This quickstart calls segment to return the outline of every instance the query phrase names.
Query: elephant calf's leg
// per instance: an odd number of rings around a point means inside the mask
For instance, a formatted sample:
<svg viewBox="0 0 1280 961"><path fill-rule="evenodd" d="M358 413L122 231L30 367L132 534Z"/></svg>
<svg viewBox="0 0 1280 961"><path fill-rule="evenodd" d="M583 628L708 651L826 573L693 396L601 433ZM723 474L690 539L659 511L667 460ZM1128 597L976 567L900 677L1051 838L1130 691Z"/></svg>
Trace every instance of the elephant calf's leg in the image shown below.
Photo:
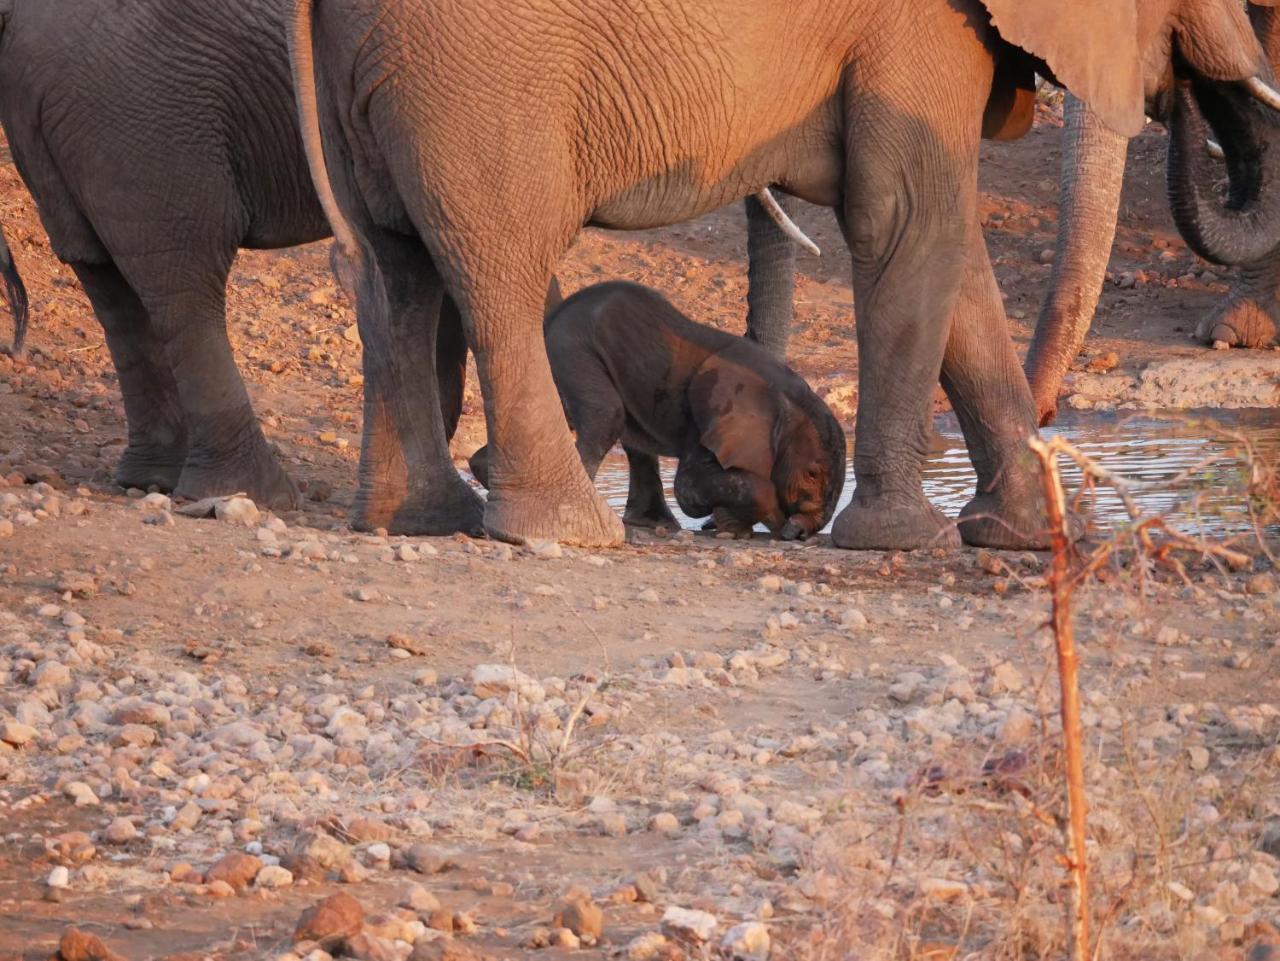
<svg viewBox="0 0 1280 961"><path fill-rule="evenodd" d="M179 395L163 346L155 334L142 302L113 264L71 264L81 283L103 328L120 385L128 426L128 445L115 471L115 481L122 486L170 491L177 486L187 454L187 435Z"/></svg>
<svg viewBox="0 0 1280 961"><path fill-rule="evenodd" d="M444 285L428 253L418 239L370 228L368 237L378 268L365 270L358 283L358 318L363 345L365 422L357 492L351 525L364 531L382 527L393 533L442 535L458 532L482 534L483 501L453 467L447 440L460 410L465 345L454 328L439 332L442 310L447 323L456 324L456 313L443 310Z"/></svg>
<svg viewBox="0 0 1280 961"><path fill-rule="evenodd" d="M665 528L674 531L679 528L679 524L666 501L657 457L624 445L629 467L629 482L628 495L623 520L628 525L656 529Z"/></svg>
<svg viewBox="0 0 1280 961"><path fill-rule="evenodd" d="M966 544L1009 549L1042 549L1048 547L1047 524L1037 467L1026 441L1036 434L1037 415L1034 401L1008 332L1002 302L982 235L975 229L970 235L969 256L952 323L941 380L959 420L977 476L977 494L961 512L960 533Z"/></svg>

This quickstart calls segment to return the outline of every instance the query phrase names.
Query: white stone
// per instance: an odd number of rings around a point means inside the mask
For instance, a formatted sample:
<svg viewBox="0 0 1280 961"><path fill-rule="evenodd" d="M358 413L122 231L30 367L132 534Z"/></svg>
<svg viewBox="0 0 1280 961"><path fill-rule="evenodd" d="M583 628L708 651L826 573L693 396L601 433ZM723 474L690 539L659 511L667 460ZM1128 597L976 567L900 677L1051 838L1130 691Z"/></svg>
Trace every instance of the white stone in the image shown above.
<svg viewBox="0 0 1280 961"><path fill-rule="evenodd" d="M718 923L715 916L706 912L671 906L665 912L661 921L662 930L667 934L682 941L699 943L711 941Z"/></svg>
<svg viewBox="0 0 1280 961"><path fill-rule="evenodd" d="M762 922L751 921L737 924L727 932L721 942L722 951L733 961L766 961L771 951L771 939L768 929Z"/></svg>

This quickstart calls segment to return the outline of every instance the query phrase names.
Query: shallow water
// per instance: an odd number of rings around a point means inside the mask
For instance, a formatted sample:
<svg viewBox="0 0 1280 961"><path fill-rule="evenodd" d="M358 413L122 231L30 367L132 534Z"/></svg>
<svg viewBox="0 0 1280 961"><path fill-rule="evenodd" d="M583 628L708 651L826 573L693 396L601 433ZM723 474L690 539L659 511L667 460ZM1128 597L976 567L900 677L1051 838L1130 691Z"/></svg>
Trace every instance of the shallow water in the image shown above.
<svg viewBox="0 0 1280 961"><path fill-rule="evenodd" d="M1044 435L1060 434L1108 470L1144 487L1134 498L1145 513L1166 515L1187 533L1222 534L1246 528L1247 522L1237 515L1241 504L1240 462L1227 456L1237 445L1203 426L1205 418L1180 412L1166 417L1117 415L1101 413L1069 413ZM924 490L931 501L953 518L974 493L975 477L956 420L949 415L936 419L941 440L925 465ZM1212 419L1220 427L1242 433L1268 459L1280 458L1280 411L1268 411L1218 412ZM625 507L628 479L625 457L617 450L606 459L597 476L597 487L619 514ZM1093 523L1103 528L1129 520L1122 504L1112 491L1100 488L1084 506L1089 508ZM680 511L671 490L676 461L663 460L662 471L669 505L684 528L699 529L704 521L690 519ZM1223 458L1196 471L1196 479L1171 488L1170 482L1209 457ZM1080 484L1079 470L1063 460L1063 473L1069 496ZM843 509L853 494L852 469L838 506Z"/></svg>

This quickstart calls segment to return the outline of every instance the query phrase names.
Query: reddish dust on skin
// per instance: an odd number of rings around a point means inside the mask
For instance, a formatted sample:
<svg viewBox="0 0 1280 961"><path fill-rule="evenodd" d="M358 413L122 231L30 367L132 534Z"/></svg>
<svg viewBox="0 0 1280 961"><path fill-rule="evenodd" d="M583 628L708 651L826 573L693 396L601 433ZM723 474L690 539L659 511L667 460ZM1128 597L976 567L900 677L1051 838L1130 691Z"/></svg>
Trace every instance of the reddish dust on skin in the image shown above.
<svg viewBox="0 0 1280 961"><path fill-rule="evenodd" d="M898 801L914 773L958 758L973 765L943 772L985 802L984 761L1023 751L1034 771L1037 687L1048 666L1034 627L1045 619L1039 558L1017 555L854 555L811 544L647 537L616 551L518 550L455 539L385 540L346 529L360 439L360 356L353 315L329 272L327 246L241 254L228 289L231 336L257 411L292 477L307 486L305 508L253 526L167 516L109 485L124 439L124 415L102 335L71 272L56 261L16 171L0 165L0 218L32 295L28 359L0 358L0 478L22 477L0 489L0 728L0 818L0 959L50 956L73 923L127 958L283 958L303 911L340 890L361 901L368 933L399 910L450 928L456 943L487 959L576 957L552 923L579 887L603 910L602 952L647 938L674 940L668 908L713 914L715 946L741 925L765 923L777 957L805 958L795 945L838 944L840 930L810 931L813 918L836 918L831 891L885 891L863 920L924 916L910 899L927 898L931 944L973 936L946 912L989 903L1004 913L1002 886L954 850L918 837L896 850ZM1173 776L1188 811L1160 811L1173 824L1201 817L1204 859L1260 906L1271 869L1232 826L1271 817L1280 765L1262 754L1278 735L1263 707L1279 700L1274 597L1260 580L1192 571L1209 600L1168 588L1146 605L1100 587L1082 595L1077 631L1091 643L1083 682L1101 695L1093 709L1139 733L1133 764ZM1113 271L1134 281L1107 285L1088 354L1116 354L1120 371L1202 352L1188 337L1231 279L1205 279L1169 223L1158 132L1135 141ZM632 234L584 233L560 270L566 293L604 279L633 279L660 289L695 320L741 331L745 315L745 228L738 207L680 226ZM1018 343L1025 349L1049 273L1040 253L1053 248L1058 134L1050 115L1023 141L986 147L982 216ZM829 212L804 207L796 218L826 255L801 257L791 363L847 421L857 397L848 259ZM309 863L224 898L182 877L246 847L286 859L305 843L340 858L308 882ZM557 760L520 761L519 718L542 718ZM473 375L456 453L466 456L484 439ZM1203 904L1225 877L1214 868L1178 879ZM1154 930L1145 916L1116 918L1115 931ZM1145 826L1148 816L1125 809L1114 823ZM1145 853L1160 847L1140 826L1133 842ZM412 909L399 907L414 883L427 889Z"/></svg>

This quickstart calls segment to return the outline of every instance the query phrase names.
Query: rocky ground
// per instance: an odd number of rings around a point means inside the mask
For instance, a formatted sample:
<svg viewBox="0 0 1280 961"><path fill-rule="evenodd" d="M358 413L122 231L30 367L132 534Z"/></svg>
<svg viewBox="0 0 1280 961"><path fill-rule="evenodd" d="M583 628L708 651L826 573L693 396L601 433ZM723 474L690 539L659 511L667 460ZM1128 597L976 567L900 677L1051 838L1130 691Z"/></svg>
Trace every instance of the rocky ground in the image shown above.
<svg viewBox="0 0 1280 961"><path fill-rule="evenodd" d="M109 472L122 447L123 415L101 335L71 275L54 260L13 169L0 169L0 212L33 295L32 354L0 364L0 958L257 959L771 958L775 961L1026 959L1062 956L1061 755L1043 556L971 552L857 556L816 543L732 542L686 533L606 552L352 534L345 526L359 435L359 352L351 314L328 275L325 247L243 255L231 284L232 337L268 434L309 496L305 509L276 517L238 500L196 519L162 495L115 490ZM1244 538L1252 562L1234 571L1191 556L1186 573L1113 562L1075 599L1083 665L1095 922L1108 958L1274 958L1280 951L1280 612L1271 541ZM1086 358L1117 354L1116 374L1137 379L1154 363L1221 364L1186 338L1226 285L1173 239L1158 177L1159 132L1138 139L1115 275ZM587 234L564 267L566 287L627 276L666 290L694 316L739 330L744 285L740 215L725 211L689 225L636 235ZM984 204L995 259L1022 342L1038 308L1052 241L1057 134L1051 117L1024 143L990 148ZM803 263L794 363L838 404L856 397L847 272L825 213L801 215L829 257ZM459 444L463 453L481 434L474 399ZM1267 366L1279 354L1230 353Z"/></svg>

